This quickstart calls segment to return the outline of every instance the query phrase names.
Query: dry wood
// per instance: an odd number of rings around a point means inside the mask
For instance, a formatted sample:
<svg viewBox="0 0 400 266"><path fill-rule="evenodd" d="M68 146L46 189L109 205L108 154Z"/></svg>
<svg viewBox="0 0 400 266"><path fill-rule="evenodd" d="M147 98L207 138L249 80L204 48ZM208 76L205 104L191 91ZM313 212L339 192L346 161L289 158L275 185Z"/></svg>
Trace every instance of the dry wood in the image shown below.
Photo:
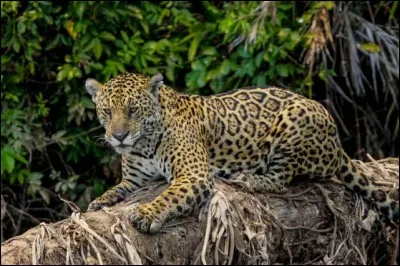
<svg viewBox="0 0 400 266"><path fill-rule="evenodd" d="M42 224L2 243L1 256L1 264L176 264L367 264L398 264L398 227L386 225L374 211L373 207L353 192L345 190L343 185L334 180L323 183L299 183L289 187L288 193L283 195L269 194L249 194L239 188L218 180L216 182L216 193L207 205L189 217L174 220L167 223L159 234L151 235L141 234L131 227L125 214L126 209L137 202L145 202L152 199L168 186L164 183L157 183L138 191L129 199L118 205L99 212L91 213L82 213L73 204L69 204L73 212L70 218L51 224ZM366 162L356 162L368 166L368 175L376 184L389 193L390 197L398 199L399 175L399 161L395 157L377 161Z"/></svg>

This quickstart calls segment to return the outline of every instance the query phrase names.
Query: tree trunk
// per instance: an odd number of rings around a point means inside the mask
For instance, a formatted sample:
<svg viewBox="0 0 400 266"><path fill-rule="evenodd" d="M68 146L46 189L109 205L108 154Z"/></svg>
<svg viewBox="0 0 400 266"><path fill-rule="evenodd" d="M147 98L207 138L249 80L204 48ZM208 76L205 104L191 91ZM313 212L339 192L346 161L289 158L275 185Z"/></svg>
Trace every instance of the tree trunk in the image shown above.
<svg viewBox="0 0 400 266"><path fill-rule="evenodd" d="M391 226L382 222L369 204L354 193L346 190L342 184L334 179L323 183L298 183L289 187L288 191L285 195L248 193L237 187L216 179L216 193L207 205L188 217L172 220L165 225L160 233L153 235L141 234L131 227L125 214L132 203L149 201L168 186L164 183L157 183L141 189L124 202L103 211L91 213L81 213L75 209L70 218L51 224L42 224L2 243L1 256L1 264L173 264L177 265L190 264L341 264L398 264L398 226ZM366 163L370 179L389 193L390 197L398 199L399 176L398 159L390 158ZM72 209L76 208L73 204L69 203Z"/></svg>

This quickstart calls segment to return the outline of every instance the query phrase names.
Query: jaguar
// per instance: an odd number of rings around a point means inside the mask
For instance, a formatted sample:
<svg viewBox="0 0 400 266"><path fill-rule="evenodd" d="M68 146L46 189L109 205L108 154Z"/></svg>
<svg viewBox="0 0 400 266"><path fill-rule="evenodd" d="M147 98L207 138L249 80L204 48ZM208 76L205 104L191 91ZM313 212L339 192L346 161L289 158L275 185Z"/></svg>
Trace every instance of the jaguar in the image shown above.
<svg viewBox="0 0 400 266"><path fill-rule="evenodd" d="M95 211L113 205L129 196L136 190L162 178L169 182L168 188L150 202L137 204L131 208L128 215L133 227L144 233L157 233L164 223L172 218L187 215L207 202L214 193L214 178L224 178L240 185L252 193L282 193L287 190L287 186L296 176L307 176L311 180L316 178L324 180L337 176L345 186L375 204L378 210L388 218L398 223L399 215L399 202L389 198L387 193L373 185L360 165L354 163L341 147L336 124L329 112L318 102L307 98L287 89L266 86L242 88L219 94L208 96L192 95L179 92L164 84L163 77L160 73L151 77L135 73L123 73L103 84L93 79L86 79L85 87L96 106L97 117L105 130L104 138L122 157L122 181L89 204L88 211Z"/></svg>

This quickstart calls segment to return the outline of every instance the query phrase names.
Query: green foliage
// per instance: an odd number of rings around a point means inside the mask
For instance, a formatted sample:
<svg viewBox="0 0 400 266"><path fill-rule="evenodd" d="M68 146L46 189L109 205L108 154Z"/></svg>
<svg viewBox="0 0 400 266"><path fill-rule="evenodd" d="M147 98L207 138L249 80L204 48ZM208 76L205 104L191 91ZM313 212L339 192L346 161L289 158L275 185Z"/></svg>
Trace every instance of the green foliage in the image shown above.
<svg viewBox="0 0 400 266"><path fill-rule="evenodd" d="M66 168L78 169L79 162L83 160L99 166L105 150L93 141L93 135L83 133L98 125L95 116L94 106L83 88L84 79L93 77L103 82L125 71L134 71L146 74L164 73L168 83L195 93L208 94L226 91L236 87L257 84L274 84L278 80L282 80L292 87L301 88L304 69L294 66L288 57L300 44L302 39L298 31L301 24L293 23L291 18L293 3L282 3L277 6L279 10L275 23L259 30L257 40L249 45L241 43L233 49L228 46L239 36L245 36L249 34L254 16L249 14L258 6L258 2L238 2L224 3L218 7L212 2L202 2L199 7L203 12L194 13L189 2L178 2L168 1L159 3L143 2L135 4L123 2L70 2L66 4L44 1L22 3L24 2L1 2L2 32L2 90L1 94L2 106L2 178L13 184L17 181L21 184L30 183L40 188L42 179L46 179L45 184L63 195L70 191L75 192L80 175ZM95 194L101 194L104 185L97 182L94 186ZM78 200L78 195L71 193L71 199ZM64 167L54 161L63 160ZM29 190L35 195L35 189Z"/></svg>

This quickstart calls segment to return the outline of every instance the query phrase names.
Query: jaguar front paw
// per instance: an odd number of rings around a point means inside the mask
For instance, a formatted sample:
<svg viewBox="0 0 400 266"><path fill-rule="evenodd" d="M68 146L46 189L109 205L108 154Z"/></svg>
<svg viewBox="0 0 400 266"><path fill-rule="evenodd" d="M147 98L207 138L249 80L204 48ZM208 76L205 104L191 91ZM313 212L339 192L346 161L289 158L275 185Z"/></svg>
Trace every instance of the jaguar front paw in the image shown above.
<svg viewBox="0 0 400 266"><path fill-rule="evenodd" d="M123 200L125 198L125 194L124 194L120 192L116 189L118 186L114 187L114 188L107 191L102 195L91 202L88 207L87 212L96 211L103 209L103 208L112 206Z"/></svg>
<svg viewBox="0 0 400 266"><path fill-rule="evenodd" d="M129 220L132 224L134 228L143 233L150 233L150 234L158 232L160 230L166 219L161 212L155 209L149 204L138 204L133 207L129 213Z"/></svg>

